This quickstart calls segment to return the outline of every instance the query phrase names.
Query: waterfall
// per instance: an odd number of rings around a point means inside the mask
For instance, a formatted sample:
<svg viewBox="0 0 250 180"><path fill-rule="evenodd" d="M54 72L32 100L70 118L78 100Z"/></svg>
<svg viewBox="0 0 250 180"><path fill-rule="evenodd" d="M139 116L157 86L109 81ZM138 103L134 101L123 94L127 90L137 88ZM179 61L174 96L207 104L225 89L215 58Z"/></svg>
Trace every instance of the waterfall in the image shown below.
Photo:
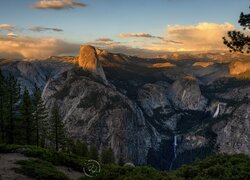
<svg viewBox="0 0 250 180"><path fill-rule="evenodd" d="M173 147L174 151L174 158L176 158L177 152L176 154L177 144L177 135L174 135L174 141L173 145L174 149Z"/></svg>
<svg viewBox="0 0 250 180"><path fill-rule="evenodd" d="M173 143L173 151L174 155L172 159L170 165L170 169L169 167L170 171L172 169L173 163L175 160L177 156L177 152L178 138L177 140L178 136L179 135L174 134Z"/></svg>
<svg viewBox="0 0 250 180"><path fill-rule="evenodd" d="M182 102L186 94L186 90L184 90L182 96L181 100Z"/></svg>
<svg viewBox="0 0 250 180"><path fill-rule="evenodd" d="M220 103L218 103L216 110L213 116L213 118L217 118L219 114L220 110Z"/></svg>

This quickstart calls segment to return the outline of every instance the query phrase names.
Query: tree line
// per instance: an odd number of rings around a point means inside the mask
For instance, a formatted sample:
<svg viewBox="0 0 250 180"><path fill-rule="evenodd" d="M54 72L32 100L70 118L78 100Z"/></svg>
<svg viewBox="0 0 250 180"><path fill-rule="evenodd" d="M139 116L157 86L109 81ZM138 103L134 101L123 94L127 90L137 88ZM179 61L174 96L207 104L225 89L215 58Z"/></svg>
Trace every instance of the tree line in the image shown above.
<svg viewBox="0 0 250 180"><path fill-rule="evenodd" d="M44 148L48 148L69 153L73 153L84 157L88 157L95 160L99 160L105 164L114 163L115 161L114 154L111 148L103 149L99 157L98 149L93 145L89 147L84 143L79 141L75 141L67 137L64 124L61 117L57 103L54 104L50 111L46 108L45 103L42 98L42 91L36 86L31 94L26 87L22 91L16 78L11 74L5 77L0 70L0 144L10 144L35 145ZM119 161L119 165L123 163L122 157Z"/></svg>
<svg viewBox="0 0 250 180"><path fill-rule="evenodd" d="M55 103L51 111L51 117L48 116L49 113L41 96L41 91L36 85L34 91L31 96L26 86L22 92L20 86L14 76L10 74L4 77L0 70L0 142L3 144L17 144L34 145L38 146L45 147L47 142L58 151L65 143L66 137L63 123L59 113L58 105Z"/></svg>

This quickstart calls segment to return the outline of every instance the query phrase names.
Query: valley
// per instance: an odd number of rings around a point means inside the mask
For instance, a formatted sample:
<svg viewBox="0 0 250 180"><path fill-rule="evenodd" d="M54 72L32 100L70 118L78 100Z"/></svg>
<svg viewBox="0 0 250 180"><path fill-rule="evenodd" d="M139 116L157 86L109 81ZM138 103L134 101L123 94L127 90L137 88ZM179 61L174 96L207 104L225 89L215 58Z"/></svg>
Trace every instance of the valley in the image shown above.
<svg viewBox="0 0 250 180"><path fill-rule="evenodd" d="M75 57L71 56L65 57L54 56L44 60L21 61L12 59L0 59L0 68L4 76L11 74L17 79L23 92L25 86L32 95L36 85L42 92L42 96L47 109L51 109L56 101L57 102L68 136L74 140L78 140L90 146L94 144L100 151L106 148L112 148L116 160L121 159L128 163L151 166L160 170L171 170L192 162L197 158L202 159L212 154L225 153L231 154L238 153L250 154L249 118L250 81L247 76L249 64L241 65L248 55L240 55L236 58L225 55L233 60L223 62L222 54L200 55L190 57L182 55L181 59L171 59L167 57L151 59L112 53L89 46L81 46L80 51L80 56Z"/></svg>

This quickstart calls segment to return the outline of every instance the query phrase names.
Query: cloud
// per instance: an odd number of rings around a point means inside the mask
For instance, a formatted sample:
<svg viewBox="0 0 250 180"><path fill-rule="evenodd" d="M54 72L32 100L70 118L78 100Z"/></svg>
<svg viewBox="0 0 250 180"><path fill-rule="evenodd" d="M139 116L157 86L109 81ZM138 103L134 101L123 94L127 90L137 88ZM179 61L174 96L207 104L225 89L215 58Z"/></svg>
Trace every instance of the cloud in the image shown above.
<svg viewBox="0 0 250 180"><path fill-rule="evenodd" d="M178 42L182 42L182 44L172 44L171 47L172 50L181 51L206 51L221 50L225 50L226 48L224 44L223 43L222 37L226 35L228 31L235 29L234 25L233 25L229 23L219 24L213 23L203 22L196 25L183 26L177 25L171 25L167 27L166 37L164 38L169 39L173 39ZM161 49L171 49L166 46L169 46L169 42L167 43L166 43L162 42L164 43L158 44L158 49L160 45L162 47L165 43L165 48L161 48ZM155 47L157 50L156 46Z"/></svg>
<svg viewBox="0 0 250 180"><path fill-rule="evenodd" d="M100 39L96 39L96 41L103 42L113 42L113 40L109 38L98 38Z"/></svg>
<svg viewBox="0 0 250 180"><path fill-rule="evenodd" d="M162 37L158 36L154 36L150 34L146 33L133 33L127 34L121 32L120 37L140 37L158 39L162 41L148 42L144 41L138 44L137 41L136 46L132 44L135 47L139 47L143 49L160 53L165 52L169 52L192 51L196 52L219 51L223 51L228 49L223 43L222 37L226 36L228 31L235 29L234 25L227 23L219 24L213 23L203 22L195 25L186 25L188 26L180 25L169 25L166 30L166 34Z"/></svg>
<svg viewBox="0 0 250 180"><path fill-rule="evenodd" d="M88 44L93 46L97 46L97 47L106 49L108 47L112 47L117 46L121 43L120 42L116 42L109 38L99 38L92 42L88 42L84 44Z"/></svg>
<svg viewBox="0 0 250 180"><path fill-rule="evenodd" d="M219 24L203 22L195 25L184 26L176 25L172 25L168 26L164 38L159 41L152 42L150 41L146 41L132 42L118 42L108 38L101 38L94 40L96 41L85 43L116 53L122 53L130 55L134 55L148 57L155 57L159 55L163 55L169 52L192 51L199 52L210 51L227 50L227 47L223 45L222 37L226 35L229 30L236 29L233 25L229 23ZM44 58L53 55L78 54L79 44L70 43L61 39L45 37L41 38L37 38L25 36L16 36L11 32L7 35L0 35L0 55L5 54L16 55L28 58ZM132 37L158 37L145 33L137 33L128 35L128 34L121 36Z"/></svg>
<svg viewBox="0 0 250 180"><path fill-rule="evenodd" d="M0 24L0 31L1 29L5 30L10 31L14 29L16 27L14 25L6 24Z"/></svg>
<svg viewBox="0 0 250 180"><path fill-rule="evenodd" d="M52 55L59 55L74 54L78 53L80 45L67 42L63 40L49 37L37 38L26 36L18 36L14 38L10 36L4 35L0 35L0 54L9 54L13 56L15 55L27 58L37 59L41 59L46 58Z"/></svg>
<svg viewBox="0 0 250 180"><path fill-rule="evenodd" d="M52 28L37 26L33 26L35 27L31 27L29 30L36 32L51 31L57 32L61 32L64 30L62 29L56 28Z"/></svg>
<svg viewBox="0 0 250 180"><path fill-rule="evenodd" d="M86 4L78 2L76 2L72 0L41 0L37 2L38 3L33 4L33 7L37 9L50 9L59 10L72 8L77 7L85 7L86 5Z"/></svg>
<svg viewBox="0 0 250 180"><path fill-rule="evenodd" d="M120 45L115 45L117 46L112 46L106 47L106 51L107 50L113 53L122 53L128 55L143 57L147 57L145 58L152 57L156 57L160 55L164 55L168 52L164 51L158 50L157 51L143 48L139 48L130 46Z"/></svg>
<svg viewBox="0 0 250 180"><path fill-rule="evenodd" d="M12 33L8 33L7 36L14 38L18 36L18 35L11 32Z"/></svg>
<svg viewBox="0 0 250 180"><path fill-rule="evenodd" d="M152 35L147 33L141 32L139 33L120 33L120 37L124 38L135 37L151 38L159 39L163 40L163 37L155 36Z"/></svg>

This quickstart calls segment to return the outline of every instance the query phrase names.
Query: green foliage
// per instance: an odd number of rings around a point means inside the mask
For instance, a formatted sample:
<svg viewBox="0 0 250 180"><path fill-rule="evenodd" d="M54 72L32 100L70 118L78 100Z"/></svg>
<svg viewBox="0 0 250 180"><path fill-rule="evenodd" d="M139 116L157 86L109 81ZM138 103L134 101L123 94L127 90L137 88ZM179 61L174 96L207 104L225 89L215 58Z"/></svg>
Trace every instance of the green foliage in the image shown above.
<svg viewBox="0 0 250 180"><path fill-rule="evenodd" d="M119 166L123 166L125 163L124 159L121 157L118 159L118 164Z"/></svg>
<svg viewBox="0 0 250 180"><path fill-rule="evenodd" d="M227 180L250 179L250 156L240 154L236 155L226 155L222 154L211 156L203 160L198 160L190 165L185 165L174 171L159 171L149 167L138 167L111 165L102 165L100 174L93 178L83 177L80 179L107 180L132 180L136 179L140 180L169 180L184 180L216 179ZM81 172L86 163L86 159L75 155L58 152L54 150L40 148L35 146L7 145L0 145L0 153L13 153L18 152L30 157L37 158L38 160L21 161L22 163L21 169L30 176L34 173L38 176L44 176L48 179L55 179L58 177L63 177L61 173L56 172L53 166L64 166L69 167L77 171ZM51 178L46 177L47 175L51 175ZM52 178L52 174L57 176Z"/></svg>
<svg viewBox="0 0 250 180"><path fill-rule="evenodd" d="M60 148L61 149L65 148L66 142L66 137L65 132L64 125L62 121L62 118L59 111L59 108L56 102L53 107L51 112L50 127L50 135L49 137L52 145L55 149L57 152Z"/></svg>
<svg viewBox="0 0 250 180"><path fill-rule="evenodd" d="M9 144L13 144L15 141L15 134L17 127L16 128L16 123L18 119L17 115L19 110L18 103L20 96L20 88L18 83L14 76L10 74L6 79L6 95L5 93L6 99L5 105L6 109L6 128L5 132L7 137L7 141Z"/></svg>
<svg viewBox="0 0 250 180"><path fill-rule="evenodd" d="M1 142L4 143L5 141L5 137L6 121L6 108L5 104L6 100L6 96L7 92L6 91L6 82L7 84L6 80L2 74L1 69L0 71L0 130Z"/></svg>
<svg viewBox="0 0 250 180"><path fill-rule="evenodd" d="M111 148L107 148L109 149L104 149L101 154L101 162L104 164L113 164L115 163L115 159L113 151Z"/></svg>
<svg viewBox="0 0 250 180"><path fill-rule="evenodd" d="M124 167L113 165L107 165L109 166L104 166L101 170L100 174L96 177L91 178L92 179L95 180L167 180L174 179L174 175L171 175L167 173L162 171L158 171L152 168L148 167L134 167L124 166ZM85 177L81 178L84 179L91 179L89 178Z"/></svg>
<svg viewBox="0 0 250 180"><path fill-rule="evenodd" d="M21 173L30 177L33 177L40 180L45 180L49 179L58 180L69 180L69 178L64 174L56 169L52 164L45 161L39 160L21 160L16 163L22 166L19 168L15 168L15 170L16 172Z"/></svg>
<svg viewBox="0 0 250 180"><path fill-rule="evenodd" d="M240 155L219 155L211 156L205 159L206 160L201 160L197 161L190 165L185 165L173 172L177 177L182 177L186 179L219 179L223 180L232 179L249 179L250 177L250 157L246 155L238 154Z"/></svg>
<svg viewBox="0 0 250 180"><path fill-rule="evenodd" d="M250 179L250 157L246 155L238 155L219 155L211 156L203 160L199 160L190 165L185 165L178 169L177 170L168 172L160 171L147 167L131 167L125 166L123 167L115 165L109 165L103 166L101 172L98 176L92 179L99 180L116 180L149 179L156 179L185 180L193 180L209 179L213 180L215 179L226 180ZM81 179L88 179L86 176Z"/></svg>
<svg viewBox="0 0 250 180"><path fill-rule="evenodd" d="M95 145L91 145L90 147L89 154L89 158L95 160L99 161L97 160L99 160L98 151Z"/></svg>
<svg viewBox="0 0 250 180"><path fill-rule="evenodd" d="M24 131L25 137L24 136L25 142L25 144L32 144L33 130L34 129L32 113L32 105L31 98L27 89L25 88L22 96L22 100L20 110L20 116Z"/></svg>
<svg viewBox="0 0 250 180"><path fill-rule="evenodd" d="M88 153L88 148L86 144L81 142L78 140L72 144L72 148L71 152L74 154L84 157L88 156L89 152Z"/></svg>
<svg viewBox="0 0 250 180"><path fill-rule="evenodd" d="M41 92L36 86L35 91L33 97L34 110L33 119L34 117L36 140L36 145L38 146L45 147L45 140L49 138L48 135L49 124L48 119L48 113L43 100L41 96Z"/></svg>
<svg viewBox="0 0 250 180"><path fill-rule="evenodd" d="M243 33L240 31L233 30L235 31L230 31L228 32L228 36L229 40L225 37L223 37L224 41L224 44L227 45L231 52L233 52L231 51L238 52L245 53L243 52L250 53L250 37L247 32L245 33ZM239 20L240 21L238 21L245 31L249 30L250 28L250 14L247 14L241 13Z"/></svg>
<svg viewBox="0 0 250 180"><path fill-rule="evenodd" d="M70 167L75 170L81 172L83 168L86 163L87 158L80 157L76 155L72 154L62 153L64 152L58 152L52 149L45 149L40 147L27 145L9 145L4 144L0 145L0 153L12 153L16 152L21 153L26 156L36 158L52 163L53 165L64 166Z"/></svg>

